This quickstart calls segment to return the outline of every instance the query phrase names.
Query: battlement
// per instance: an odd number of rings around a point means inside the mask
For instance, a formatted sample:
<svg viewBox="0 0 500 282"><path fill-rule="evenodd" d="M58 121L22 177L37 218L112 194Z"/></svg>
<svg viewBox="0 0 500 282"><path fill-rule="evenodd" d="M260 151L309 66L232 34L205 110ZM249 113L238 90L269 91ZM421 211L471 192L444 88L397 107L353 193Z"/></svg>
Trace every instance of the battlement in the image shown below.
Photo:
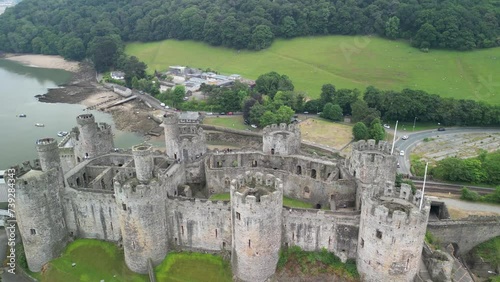
<svg viewBox="0 0 500 282"><path fill-rule="evenodd" d="M390 154L392 146L392 144L388 142L384 141L380 141L379 140L378 145L375 140L371 139L367 141L363 140L356 142L352 145L353 150L362 151L379 151L384 154Z"/></svg>
<svg viewBox="0 0 500 282"><path fill-rule="evenodd" d="M77 124L81 126L92 124L96 123L95 122L95 117L92 115L94 114L84 114L77 116L76 121L77 119Z"/></svg>
<svg viewBox="0 0 500 282"><path fill-rule="evenodd" d="M300 128L295 124L290 124L283 123L279 124L274 124L266 126L263 130L263 134L270 134L276 132L280 132L287 131L295 134L300 133Z"/></svg>
<svg viewBox="0 0 500 282"><path fill-rule="evenodd" d="M37 151L40 152L44 152L56 150L58 149L57 141L53 138L41 138L43 139L39 139L36 141Z"/></svg>
<svg viewBox="0 0 500 282"><path fill-rule="evenodd" d="M109 133L107 132L111 132L112 127L109 124L101 122L102 123L98 123L98 130L102 132Z"/></svg>
<svg viewBox="0 0 500 282"><path fill-rule="evenodd" d="M136 145L132 147L132 152L134 156L144 156L151 155L152 153L152 145L147 143L142 144Z"/></svg>
<svg viewBox="0 0 500 282"><path fill-rule="evenodd" d="M168 198L173 201L177 205L181 202L185 203L189 203L193 205L193 209L196 208L205 207L212 208L210 207L217 208L226 208L230 206L230 201L215 200L192 198L180 196L169 196Z"/></svg>
<svg viewBox="0 0 500 282"><path fill-rule="evenodd" d="M426 217L430 208L430 202L424 198L423 209L419 212L419 207L412 203L404 199L391 197L381 196L383 197L376 198L364 197L363 205L371 206L370 215L380 222L391 225L398 225L402 223L407 224L413 224L426 221Z"/></svg>
<svg viewBox="0 0 500 282"><path fill-rule="evenodd" d="M163 123L170 125L173 125L178 124L179 120L178 114L174 113L167 113L163 115Z"/></svg>
<svg viewBox="0 0 500 282"><path fill-rule="evenodd" d="M247 171L244 176L241 175L231 181L231 195L237 203L252 204L257 203L261 203L265 204L279 201L282 197L283 191L283 184L280 179L271 174L265 175L259 172L254 173Z"/></svg>
<svg viewBox="0 0 500 282"><path fill-rule="evenodd" d="M41 171L41 167L40 160L38 159L36 159L31 162L29 161L25 161L21 164L15 165L9 168L15 170L15 174L16 178L18 178L22 176L28 172L32 170L37 170Z"/></svg>

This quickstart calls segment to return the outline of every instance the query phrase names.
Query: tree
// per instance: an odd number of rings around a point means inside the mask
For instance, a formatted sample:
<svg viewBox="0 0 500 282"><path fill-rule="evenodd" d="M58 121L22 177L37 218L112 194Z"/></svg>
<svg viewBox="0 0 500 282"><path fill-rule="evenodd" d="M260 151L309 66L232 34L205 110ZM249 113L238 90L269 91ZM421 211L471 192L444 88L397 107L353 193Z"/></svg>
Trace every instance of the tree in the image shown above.
<svg viewBox="0 0 500 282"><path fill-rule="evenodd" d="M91 59L94 64L95 69L100 72L108 70L116 64L118 58L121 51L121 43L120 39L115 36L103 36L101 37L95 37L89 44L88 55Z"/></svg>
<svg viewBox="0 0 500 282"><path fill-rule="evenodd" d="M185 96L185 87L181 85L177 85L174 89L172 93L172 99L174 106L176 106L182 103Z"/></svg>
<svg viewBox="0 0 500 282"><path fill-rule="evenodd" d="M324 105L327 103L332 103L336 92L335 86L331 84L326 84L322 86L321 90L320 99L322 104Z"/></svg>
<svg viewBox="0 0 500 282"><path fill-rule="evenodd" d="M250 48L256 50L260 50L268 48L272 43L274 38L274 34L272 32L270 27L266 25L258 25L254 30L252 35L252 39L250 44Z"/></svg>
<svg viewBox="0 0 500 282"><path fill-rule="evenodd" d="M259 124L261 127L265 127L265 126L277 123L277 115L270 111L266 111L260 118L259 120Z"/></svg>
<svg viewBox="0 0 500 282"><path fill-rule="evenodd" d="M354 125L352 130L353 136L355 140L366 140L369 136L368 128L367 128L365 124L361 122L359 122Z"/></svg>
<svg viewBox="0 0 500 282"><path fill-rule="evenodd" d="M377 142L385 139L385 131L380 122L380 119L377 118L372 121L369 132L369 136L371 139L375 139Z"/></svg>
<svg viewBox="0 0 500 282"><path fill-rule="evenodd" d="M269 72L258 77L255 83L255 90L259 93L267 95L272 99L278 90L284 91L293 91L294 87L292 81L285 75L281 75L275 72Z"/></svg>
<svg viewBox="0 0 500 282"><path fill-rule="evenodd" d="M398 17L394 16L390 18L389 18L385 26L385 34L388 38L393 39L397 38L399 34L399 30L400 20Z"/></svg>
<svg viewBox="0 0 500 282"><path fill-rule="evenodd" d="M331 103L327 103L324 107L322 113L321 112L321 117L334 121L338 121L342 120L343 114L342 115L342 110L339 105L335 104L335 105Z"/></svg>
<svg viewBox="0 0 500 282"><path fill-rule="evenodd" d="M294 114L294 110L287 106L280 106L276 113L276 123L285 123L289 124Z"/></svg>

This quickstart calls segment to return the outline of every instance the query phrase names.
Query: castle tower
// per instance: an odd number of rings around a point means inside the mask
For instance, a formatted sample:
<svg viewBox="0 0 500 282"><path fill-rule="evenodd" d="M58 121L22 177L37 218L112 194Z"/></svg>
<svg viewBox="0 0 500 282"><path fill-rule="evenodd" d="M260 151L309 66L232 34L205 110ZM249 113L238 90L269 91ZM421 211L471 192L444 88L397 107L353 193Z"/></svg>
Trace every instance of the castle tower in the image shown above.
<svg viewBox="0 0 500 282"><path fill-rule="evenodd" d="M51 138L45 138L43 139L38 139L36 143L36 147L39 157L40 164L42 171L47 171L53 168L60 169L61 164L59 153L58 145L55 139Z"/></svg>
<svg viewBox="0 0 500 282"><path fill-rule="evenodd" d="M362 140L353 144L351 157L348 161L347 166L351 174L365 184L379 183L384 184L388 181L394 184L397 168L397 158L395 155L391 155L391 144L381 140L378 144L373 140L366 141Z"/></svg>
<svg viewBox="0 0 500 282"><path fill-rule="evenodd" d="M113 136L111 130L111 126L105 123L101 123L97 124L93 115L91 114L83 114L76 117L79 132L76 137L75 156L78 162L90 158L109 152L114 148Z"/></svg>
<svg viewBox="0 0 500 282"><path fill-rule="evenodd" d="M64 249L68 240L68 233L64 219L63 212L63 208L60 199L60 193L64 188L62 172L60 165L56 141L51 138L37 140L37 151L39 152L40 160L36 160L32 163L26 162L21 166L12 167L16 172L16 217L20 234L22 238L25 250L28 266L31 271L37 272L41 270L42 266L51 260L58 257Z"/></svg>
<svg viewBox="0 0 500 282"><path fill-rule="evenodd" d="M178 117L176 113L168 113L164 115L163 120L162 127L164 127L165 138L166 148L166 155L169 157L177 160L181 157L179 145L178 138L180 134L179 127L179 122Z"/></svg>
<svg viewBox="0 0 500 282"><path fill-rule="evenodd" d="M137 146L132 147L132 152L134 159L135 167L138 181L141 183L148 183L153 176L153 172L154 164L152 153L152 145L148 144L135 145Z"/></svg>
<svg viewBox="0 0 500 282"><path fill-rule="evenodd" d="M288 124L283 123L279 125L274 124L269 126L266 126L263 130L263 152L267 154L286 155L291 155L299 152L301 143L301 135L299 127L294 124Z"/></svg>
<svg viewBox="0 0 500 282"><path fill-rule="evenodd" d="M362 281L374 282L385 281L389 282L412 281L418 271L430 208L430 203L425 199L421 210L419 210L420 193L412 196L411 189L408 185L403 184L400 191L392 191L392 187L386 188L383 196L374 197L364 194L362 206L357 251L357 269L361 276Z"/></svg>
<svg viewBox="0 0 500 282"><path fill-rule="evenodd" d="M126 265L133 271L140 273L147 273L148 269L148 259L151 259L154 265L160 264L168 253L167 237L166 214L164 200L160 195L161 188L159 183L154 177L142 182L138 179L139 175L133 174L131 178L125 173L120 173L113 180L122 237ZM145 171L146 167L140 167L136 162L136 172L141 171L143 180L153 175ZM136 161L136 156L134 153L134 158Z"/></svg>
<svg viewBox="0 0 500 282"><path fill-rule="evenodd" d="M244 281L264 281L275 273L281 245L281 229L283 194L283 186L282 181L270 174L254 173L246 172L246 176L240 176L236 179L232 180L230 190L231 199L232 237L232 264L233 272L240 279Z"/></svg>

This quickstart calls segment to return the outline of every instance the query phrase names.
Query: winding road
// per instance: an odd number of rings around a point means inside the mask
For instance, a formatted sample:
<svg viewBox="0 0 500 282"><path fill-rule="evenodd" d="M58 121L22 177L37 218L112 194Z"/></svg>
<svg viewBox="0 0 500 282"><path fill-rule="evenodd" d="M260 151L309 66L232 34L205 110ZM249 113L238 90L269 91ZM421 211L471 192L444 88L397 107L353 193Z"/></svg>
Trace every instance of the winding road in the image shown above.
<svg viewBox="0 0 500 282"><path fill-rule="evenodd" d="M478 133L500 133L500 128L476 128L458 127L456 128L448 128L444 131L438 131L437 129L431 130L422 131L411 133L407 131L397 132L397 138L394 149L395 153L398 154L398 161L400 165L398 169L398 173L404 174L411 175L410 168L410 163L409 156L412 149L426 138L430 138L437 137L441 135L457 134ZM402 140L402 135L408 135L409 138L406 140ZM405 152L404 156L400 156L398 152L403 151Z"/></svg>

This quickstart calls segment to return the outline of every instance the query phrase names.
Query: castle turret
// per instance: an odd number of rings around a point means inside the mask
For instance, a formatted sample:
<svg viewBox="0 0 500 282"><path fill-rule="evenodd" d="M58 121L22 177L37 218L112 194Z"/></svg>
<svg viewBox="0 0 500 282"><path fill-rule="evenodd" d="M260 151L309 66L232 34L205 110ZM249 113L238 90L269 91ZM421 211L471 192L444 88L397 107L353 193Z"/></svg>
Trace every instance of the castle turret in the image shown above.
<svg viewBox="0 0 500 282"><path fill-rule="evenodd" d="M166 153L168 157L183 161L195 161L205 154L207 149L205 133L199 125L200 119L200 115L196 112L183 112L178 116L176 113L172 114L165 114L162 125L165 129Z"/></svg>
<svg viewBox="0 0 500 282"><path fill-rule="evenodd" d="M397 169L397 158L395 155L391 155L391 144L384 141L379 141L377 145L376 140L370 140L366 141L362 140L353 144L351 157L348 161L348 166L349 172L363 183L380 183L384 184L387 181L394 183Z"/></svg>
<svg viewBox="0 0 500 282"><path fill-rule="evenodd" d="M82 114L76 118L78 127L78 131L75 138L75 156L78 162L90 158L106 153L110 152L114 147L113 134L112 136L111 126L105 123L101 123L97 124L93 115L91 114Z"/></svg>
<svg viewBox="0 0 500 282"><path fill-rule="evenodd" d="M178 139L179 135L179 122L178 117L176 113L168 113L164 115L163 120L162 127L164 127L165 138L166 150L166 155L169 157L177 160L181 157Z"/></svg>
<svg viewBox="0 0 500 282"><path fill-rule="evenodd" d="M366 192L363 196L357 251L357 267L363 281L371 282L388 281L412 281L418 271L430 208L430 203L425 198L421 211L419 208L420 192L413 196L409 185L403 184L400 190L394 190L390 187L386 188L383 196L371 197Z"/></svg>
<svg viewBox="0 0 500 282"><path fill-rule="evenodd" d="M60 256L68 240L68 234L63 214L63 208L60 199L60 193L64 188L62 171L57 150L57 144L55 140L51 138L37 140L37 150L41 160L36 160L32 163L26 162L21 166L13 167L17 178L15 182L16 194L16 216L19 229L25 248L26 257L29 269L32 271L37 272L41 270L42 266L51 260Z"/></svg>
<svg viewBox="0 0 500 282"><path fill-rule="evenodd" d="M117 206L118 204L120 226L123 239L123 245L126 265L133 271L140 273L147 273L148 269L148 259L151 259L154 265L159 265L168 253L165 202L161 195L161 188L159 183L156 178L150 178L147 184L142 184L137 177L136 173L133 173L131 178L127 173L120 173L113 180ZM138 170L136 162L136 171L141 171L143 179L150 176L146 174L145 166Z"/></svg>
<svg viewBox="0 0 500 282"><path fill-rule="evenodd" d="M264 281L274 274L279 257L279 252L281 244L281 229L283 194L283 185L281 180L269 174L265 175L258 173L253 174L248 171L245 176L240 176L232 181L230 189L231 196L232 220L232 263L233 273L240 279L244 281Z"/></svg>
<svg viewBox="0 0 500 282"><path fill-rule="evenodd" d="M141 183L148 183L153 176L153 171L154 163L152 153L152 145L148 144L135 145L137 146L132 147L132 151L134 159L135 167L138 181Z"/></svg>
<svg viewBox="0 0 500 282"><path fill-rule="evenodd" d="M300 149L301 140L301 136L300 129L294 124L288 124L283 123L279 125L274 124L269 126L266 126L263 130L263 152L267 154L286 155L290 155L298 153Z"/></svg>

